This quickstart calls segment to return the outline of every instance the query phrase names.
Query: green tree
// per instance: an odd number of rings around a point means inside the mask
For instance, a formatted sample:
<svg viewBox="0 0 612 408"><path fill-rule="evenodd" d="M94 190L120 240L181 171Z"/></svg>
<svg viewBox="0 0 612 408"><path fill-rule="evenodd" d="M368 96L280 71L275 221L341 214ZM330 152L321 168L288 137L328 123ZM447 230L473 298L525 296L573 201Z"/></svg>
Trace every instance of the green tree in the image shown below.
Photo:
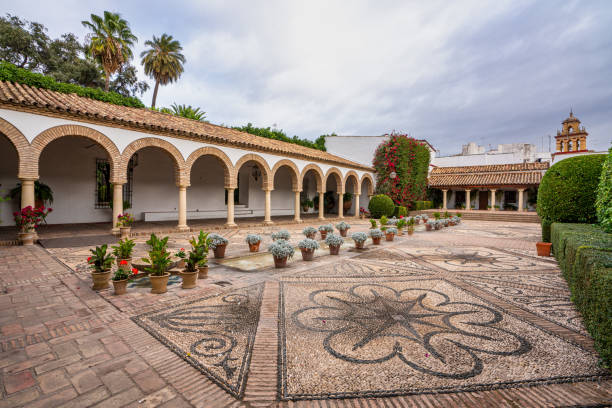
<svg viewBox="0 0 612 408"><path fill-rule="evenodd" d="M246 126L238 127L233 127L233 129L259 136L282 141L299 145L323 151L326 151L325 144L325 135L320 135L313 143L312 141L300 138L298 136L288 137L282 130L272 129L270 127L262 128L255 127L249 122Z"/></svg>
<svg viewBox="0 0 612 408"><path fill-rule="evenodd" d="M21 68L25 68L33 71L37 71L48 53L48 48L49 38L46 33L47 29L41 24L20 19L19 17L7 14L5 18L0 16L0 59L11 63Z"/></svg>
<svg viewBox="0 0 612 408"><path fill-rule="evenodd" d="M206 122L206 112L201 111L199 107L195 108L189 105L179 105L175 103L172 104L170 109L166 108L162 108L160 111L173 114L173 115L195 120L203 122Z"/></svg>
<svg viewBox="0 0 612 408"><path fill-rule="evenodd" d="M612 233L612 147L608 150L608 154L602 166L602 170L597 191L597 198L595 204L598 219L601 226L605 231Z"/></svg>
<svg viewBox="0 0 612 408"><path fill-rule="evenodd" d="M88 36L87 53L98 61L101 65L104 71L105 83L105 91L109 91L111 75L120 70L122 66L130 60L133 56L131 48L137 40L136 36L132 34L127 21L121 18L120 14L105 11L103 18L95 14L91 14L91 21L82 21L83 26L90 29L91 33Z"/></svg>
<svg viewBox="0 0 612 408"><path fill-rule="evenodd" d="M182 47L178 41L173 39L173 37L164 33L160 38L153 36L153 40L147 40L144 45L150 47L141 53L142 62L146 74L156 80L152 100L152 107L155 107L159 85L166 85L177 80L184 71L183 65L186 61L184 55L180 53Z"/></svg>
<svg viewBox="0 0 612 408"><path fill-rule="evenodd" d="M141 95L149 89L149 84L144 81L138 81L136 69L133 65L129 65L121 69L110 85L110 90L118 93L124 96L134 96L137 94Z"/></svg>

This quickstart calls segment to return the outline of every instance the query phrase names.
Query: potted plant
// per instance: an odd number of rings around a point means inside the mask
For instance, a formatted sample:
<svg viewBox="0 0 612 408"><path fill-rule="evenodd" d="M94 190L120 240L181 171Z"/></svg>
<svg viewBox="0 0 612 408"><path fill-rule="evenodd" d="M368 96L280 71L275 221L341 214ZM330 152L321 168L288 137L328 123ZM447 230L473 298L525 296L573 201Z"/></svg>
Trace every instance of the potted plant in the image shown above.
<svg viewBox="0 0 612 408"><path fill-rule="evenodd" d="M131 269L132 255L133 249L135 246L135 242L127 238L119 241L117 246L112 246L112 252L116 259L117 265L121 265L122 261L126 261L127 265L126 269L129 270Z"/></svg>
<svg viewBox="0 0 612 408"><path fill-rule="evenodd" d="M412 236L414 232L415 218L410 218L407 222L407 232L409 236Z"/></svg>
<svg viewBox="0 0 612 408"><path fill-rule="evenodd" d="M442 220L435 220L435 228L436 230L440 230L443 226L443 224Z"/></svg>
<svg viewBox="0 0 612 408"><path fill-rule="evenodd" d="M439 220L441 217L441 216L440 212L435 212L434 211L433 216L435 220Z"/></svg>
<svg viewBox="0 0 612 408"><path fill-rule="evenodd" d="M34 183L35 208L36 207L38 208L43 207L47 204L52 204L54 199L52 189L47 185L37 180ZM22 188L21 183L17 183L16 187L10 190L9 195L12 199L21 202L21 194Z"/></svg>
<svg viewBox="0 0 612 408"><path fill-rule="evenodd" d="M314 208L314 204L313 200L310 199L306 197L306 198L301 201L301 203L302 211L306 213L307 211L308 213L309 208Z"/></svg>
<svg viewBox="0 0 612 408"><path fill-rule="evenodd" d="M397 228L393 227L390 227L385 230L386 241L393 241L395 236L397 233Z"/></svg>
<svg viewBox="0 0 612 408"><path fill-rule="evenodd" d="M18 230L18 239L22 245L33 245L36 233L35 230L44 221L46 217L52 210L51 208L45 209L45 207L33 208L30 205L13 214L15 223Z"/></svg>
<svg viewBox="0 0 612 408"><path fill-rule="evenodd" d="M416 215L414 218L414 224L417 225L419 224L422 218L421 215Z"/></svg>
<svg viewBox="0 0 612 408"><path fill-rule="evenodd" d="M359 215L360 219L364 219L365 217L369 217L369 211L364 208L365 207L360 207L359 211Z"/></svg>
<svg viewBox="0 0 612 408"><path fill-rule="evenodd" d="M315 239L317 231L318 230L313 227L309 226L303 229L303 233L307 238L311 239Z"/></svg>
<svg viewBox="0 0 612 408"><path fill-rule="evenodd" d="M109 286L109 281L111 274L111 268L114 257L108 253L108 246L105 244L101 246L98 246L94 249L89 249L92 254L87 260L88 263L92 269L92 277L93 285L92 290L98 290L107 289Z"/></svg>
<svg viewBox="0 0 612 408"><path fill-rule="evenodd" d="M113 275L112 279L114 290L114 295L122 295L127 293L127 284L133 277L137 276L138 272L137 268L132 268L130 273L130 268L128 263L125 259L120 261L118 268Z"/></svg>
<svg viewBox="0 0 612 408"><path fill-rule="evenodd" d="M344 240L341 236L332 233L328 234L325 240L326 243L329 247L330 255L338 255L339 253L340 246L344 244Z"/></svg>
<svg viewBox="0 0 612 408"><path fill-rule="evenodd" d="M119 227L120 231L120 238L122 239L129 238L131 230L131 227L134 221L134 219L132 215L128 213L118 215L117 223L117 227Z"/></svg>
<svg viewBox="0 0 612 408"><path fill-rule="evenodd" d="M374 219L370 219L370 225L371 223L370 229L376 229L377 227L377 221Z"/></svg>
<svg viewBox="0 0 612 408"><path fill-rule="evenodd" d="M408 222L406 219L402 218L399 219L396 225L398 231L398 235L403 235L403 231ZM409 219L413 221L413 219L411 218Z"/></svg>
<svg viewBox="0 0 612 408"><path fill-rule="evenodd" d="M427 220L425 224L426 230L427 231L431 231L435 229L436 220Z"/></svg>
<svg viewBox="0 0 612 408"><path fill-rule="evenodd" d="M275 240L282 239L288 241L290 238L290 233L286 230L279 230L279 231L272 233L271 236L274 242Z"/></svg>
<svg viewBox="0 0 612 408"><path fill-rule="evenodd" d="M326 237L328 233L333 231L333 226L330 224L325 224L327 225L322 225L318 227L318 229L321 235L321 239L324 240Z"/></svg>
<svg viewBox="0 0 612 408"><path fill-rule="evenodd" d="M166 272L171 264L171 255L167 250L167 244L169 237L164 237L163 239L159 239L156 235L152 233L150 239L146 242L149 246L148 257L143 257L142 260L150 265L144 268L149 274L149 278L152 286L151 293L160 294L167 292L167 285L170 273Z"/></svg>
<svg viewBox="0 0 612 408"><path fill-rule="evenodd" d="M445 211L443 217L446 218L450 218L450 213L447 211Z"/></svg>
<svg viewBox="0 0 612 408"><path fill-rule="evenodd" d="M261 236L257 234L247 234L246 239L246 241L249 247L249 251L252 252L258 252L261 242Z"/></svg>
<svg viewBox="0 0 612 408"><path fill-rule="evenodd" d="M421 218L423 221L424 222L428 221L429 220L429 216L427 214L423 214L422 213Z"/></svg>
<svg viewBox="0 0 612 408"><path fill-rule="evenodd" d="M347 235L347 230L351 228L350 224L347 223L343 221L339 222L341 223L336 224L336 227L340 233L340 234L342 237L346 237Z"/></svg>
<svg viewBox="0 0 612 408"><path fill-rule="evenodd" d="M383 237L383 232L379 229L371 229L370 232L370 236L372 239L374 245L380 245L382 237Z"/></svg>
<svg viewBox="0 0 612 408"><path fill-rule="evenodd" d="M364 245L367 239L367 234L364 232L356 232L351 235L351 239L355 242L355 248L360 249L364 249Z"/></svg>
<svg viewBox="0 0 612 408"><path fill-rule="evenodd" d="M298 247L301 251L303 261L313 261L314 251L319 249L319 245L317 241L309 238L306 238L298 243Z"/></svg>
<svg viewBox="0 0 612 408"><path fill-rule="evenodd" d="M225 252L227 246L229 241L221 235L215 233L211 233L213 234L208 235L208 242L209 248L213 250L215 259L219 259L224 258Z"/></svg>
<svg viewBox="0 0 612 408"><path fill-rule="evenodd" d="M278 268L282 268L286 266L288 258L292 258L294 253L294 249L292 245L287 241L283 239L278 239L271 244L268 249L271 254L273 255L275 267Z"/></svg>
<svg viewBox="0 0 612 408"><path fill-rule="evenodd" d="M208 256L210 239L209 234L202 231L200 231L197 240L194 236L189 241L192 249L186 261L186 269L188 266L189 272L198 272L197 279L206 279L208 272Z"/></svg>
<svg viewBox="0 0 612 408"><path fill-rule="evenodd" d="M346 212L350 209L352 205L353 193L349 192L345 192L343 195L343 208L344 212Z"/></svg>
<svg viewBox="0 0 612 408"><path fill-rule="evenodd" d="M178 258L179 258L179 260L176 264L176 267L180 269L186 268L185 267L185 260L187 256L185 250L185 248L181 248L173 255Z"/></svg>

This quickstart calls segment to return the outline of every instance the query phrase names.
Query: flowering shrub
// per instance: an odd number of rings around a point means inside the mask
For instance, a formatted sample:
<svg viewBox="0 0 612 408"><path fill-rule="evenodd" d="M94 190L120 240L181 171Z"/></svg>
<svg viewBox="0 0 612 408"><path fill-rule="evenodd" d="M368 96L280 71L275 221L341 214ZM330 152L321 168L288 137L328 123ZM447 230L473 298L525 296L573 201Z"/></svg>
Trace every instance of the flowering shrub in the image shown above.
<svg viewBox="0 0 612 408"><path fill-rule="evenodd" d="M117 218L117 227L131 227L134 221L134 219L132 215L128 213L123 213L125 214L119 214Z"/></svg>
<svg viewBox="0 0 612 408"><path fill-rule="evenodd" d="M42 206L38 208L33 208L32 206L28 206L18 211L13 213L15 223L20 232L31 232L41 224L50 212L52 212L51 208L46 209Z"/></svg>
<svg viewBox="0 0 612 408"><path fill-rule="evenodd" d="M383 232L379 229L373 229L369 231L371 238L382 238L383 234Z"/></svg>
<svg viewBox="0 0 612 408"><path fill-rule="evenodd" d="M131 268L131 273L125 268L124 268L119 267L115 272L112 278L113 281L118 281L122 280L131 279L137 276L139 271L135 268ZM123 262L127 265L127 261L121 261Z"/></svg>
<svg viewBox="0 0 612 408"><path fill-rule="evenodd" d="M321 231L325 231L329 232L333 231L333 226L330 224L325 224L327 225L322 225L318 227L318 230Z"/></svg>
<svg viewBox="0 0 612 408"><path fill-rule="evenodd" d="M358 243L361 243L366 241L367 239L367 234L364 232L356 232L351 235L352 240Z"/></svg>
<svg viewBox="0 0 612 408"><path fill-rule="evenodd" d="M257 243L261 242L262 237L260 235L256 234L247 234L246 238L246 242L251 245L257 244Z"/></svg>
<svg viewBox="0 0 612 408"><path fill-rule="evenodd" d="M186 257L185 248L181 248L176 254L175 252L175 256L181 259L185 259Z"/></svg>
<svg viewBox="0 0 612 408"><path fill-rule="evenodd" d="M344 241L342 237L338 235L331 233L332 234L328 234L325 240L326 244L330 246L340 246L344 244Z"/></svg>
<svg viewBox="0 0 612 408"><path fill-rule="evenodd" d="M317 249L319 249L319 245L317 241L315 240L306 238L298 243L298 247L301 249L311 250L313 251Z"/></svg>
<svg viewBox="0 0 612 408"><path fill-rule="evenodd" d="M340 231L345 230L347 230L351 228L350 224L347 223L343 221L339 222L341 223L336 224L336 228Z"/></svg>
<svg viewBox="0 0 612 408"><path fill-rule="evenodd" d="M133 249L135 246L135 242L127 238L119 241L117 246L112 246L113 251L113 255L119 259L127 259L131 258Z"/></svg>
<svg viewBox="0 0 612 408"><path fill-rule="evenodd" d="M268 248L269 252L276 258L292 258L294 254L294 247L287 241L283 239L278 239L271 244Z"/></svg>
<svg viewBox="0 0 612 408"><path fill-rule="evenodd" d="M91 268L96 272L104 272L110 270L110 269L115 258L108 253L108 247L106 243L104 245L97 247L94 249L90 249L92 256L88 257L87 261Z"/></svg>
<svg viewBox="0 0 612 408"><path fill-rule="evenodd" d="M211 233L208 237L208 244L210 248L214 250L217 246L229 243L227 239L220 235L215 233Z"/></svg>
<svg viewBox="0 0 612 408"><path fill-rule="evenodd" d="M309 226L303 229L303 234L307 236L309 235L316 234L317 231L318 230L311 226Z"/></svg>
<svg viewBox="0 0 612 408"><path fill-rule="evenodd" d="M360 207L359 212L362 215L366 217L369 217L370 215L369 211L363 207Z"/></svg>
<svg viewBox="0 0 612 408"><path fill-rule="evenodd" d="M280 230L271 234L273 240L283 239L284 240L289 240L290 236L290 233L286 230Z"/></svg>

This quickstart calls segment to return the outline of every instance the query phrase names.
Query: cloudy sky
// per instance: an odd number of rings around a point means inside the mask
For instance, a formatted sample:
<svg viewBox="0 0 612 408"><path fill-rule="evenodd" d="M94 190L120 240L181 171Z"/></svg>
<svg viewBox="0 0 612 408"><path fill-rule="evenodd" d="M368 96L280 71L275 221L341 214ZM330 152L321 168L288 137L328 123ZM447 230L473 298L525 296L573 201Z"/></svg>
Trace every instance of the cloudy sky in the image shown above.
<svg viewBox="0 0 612 408"><path fill-rule="evenodd" d="M288 134L311 138L334 132L341 135L377 135L397 130L429 141L445 155L459 152L462 144L473 141L483 145L518 142L533 143L548 149L548 135L554 136L571 107L589 131L590 149L607 150L612 140L612 1L426 1L276 1L95 1L1 1L4 11L47 25L51 37L72 31L82 39L87 33L80 23L92 13L102 14L105 9L121 13L139 39L135 52L137 56L144 47L144 41L165 32L181 41L187 61L185 71L178 83L159 89L158 106L183 103L201 107L213 124L275 126ZM152 91L141 98L150 105Z"/></svg>

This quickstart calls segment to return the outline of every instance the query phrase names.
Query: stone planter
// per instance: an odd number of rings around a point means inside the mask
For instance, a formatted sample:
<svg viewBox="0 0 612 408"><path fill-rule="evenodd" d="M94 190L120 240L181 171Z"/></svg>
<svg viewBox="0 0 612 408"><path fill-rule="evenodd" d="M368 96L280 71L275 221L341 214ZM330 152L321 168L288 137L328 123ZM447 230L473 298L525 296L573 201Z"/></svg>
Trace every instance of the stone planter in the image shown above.
<svg viewBox="0 0 612 408"><path fill-rule="evenodd" d="M218 259L224 258L225 254L225 249L226 251L227 244L219 244L221 245L217 245L213 251L214 251L214 256L217 260Z"/></svg>
<svg viewBox="0 0 612 408"><path fill-rule="evenodd" d="M286 267L287 263L287 257L283 257L281 258L274 256L273 255L275 267L278 268L282 268Z"/></svg>
<svg viewBox="0 0 612 408"><path fill-rule="evenodd" d="M343 237L347 237L347 231L349 230L344 229L346 230L339 230L341 236Z"/></svg>
<svg viewBox="0 0 612 408"><path fill-rule="evenodd" d="M162 294L167 292L167 288L168 280L170 275L169 273L165 273L165 275L161 276L156 276L150 275L149 278L152 286L151 293L156 294Z"/></svg>
<svg viewBox="0 0 612 408"><path fill-rule="evenodd" d="M21 244L22 245L26 246L33 245L35 237L35 233L36 232L32 231L30 232L19 232L18 235L18 239Z"/></svg>
<svg viewBox="0 0 612 408"><path fill-rule="evenodd" d="M304 261L312 261L313 259L314 254L314 250L310 249L304 249L300 248L302 255L303 262Z"/></svg>
<svg viewBox="0 0 612 408"><path fill-rule="evenodd" d="M112 281L114 288L114 294L117 295L122 295L127 293L127 286L128 280L126 279L122 279L124 280L114 280Z"/></svg>
<svg viewBox="0 0 612 408"><path fill-rule="evenodd" d="M109 269L108 271L98 272L91 272L93 283L92 290L101 290L109 288L109 282L111 275L111 270Z"/></svg>
<svg viewBox="0 0 612 408"><path fill-rule="evenodd" d="M324 240L325 240L325 239L327 235L327 231L320 231L321 239Z"/></svg>
<svg viewBox="0 0 612 408"><path fill-rule="evenodd" d="M331 255L339 255L340 245L329 245L330 256Z"/></svg>
<svg viewBox="0 0 612 408"><path fill-rule="evenodd" d="M206 279L208 275L208 266L199 266L198 269L198 279Z"/></svg>
<svg viewBox="0 0 612 408"><path fill-rule="evenodd" d="M131 271L132 267L132 258L128 258L122 259L117 258L116 261L118 267L121 268L121 264L120 266L121 261L126 261L127 263L127 265L125 265L124 264L123 269L127 271Z"/></svg>
<svg viewBox="0 0 612 408"><path fill-rule="evenodd" d="M537 242L536 245L537 251L537 255L540 256L550 256L551 251L552 243L541 242Z"/></svg>
<svg viewBox="0 0 612 408"><path fill-rule="evenodd" d="M121 239L125 239L130 237L131 229L131 227L120 227L120 237Z"/></svg>
<svg viewBox="0 0 612 408"><path fill-rule="evenodd" d="M364 246L365 242L356 242L355 240L355 248L358 249L364 249Z"/></svg>
<svg viewBox="0 0 612 408"><path fill-rule="evenodd" d="M372 237L373 244L376 245L380 245L381 243L381 237Z"/></svg>
<svg viewBox="0 0 612 408"><path fill-rule="evenodd" d="M254 244L248 244L249 246L249 251L252 252L258 252L261 242L258 242Z"/></svg>
<svg viewBox="0 0 612 408"><path fill-rule="evenodd" d="M181 271L180 276L181 274L182 280L182 288L184 289L188 289L195 288L197 285L197 281L199 273L199 271L191 272L185 271Z"/></svg>
<svg viewBox="0 0 612 408"><path fill-rule="evenodd" d="M385 233L386 241L393 241L395 236L395 234L391 233L387 233L386 235Z"/></svg>

